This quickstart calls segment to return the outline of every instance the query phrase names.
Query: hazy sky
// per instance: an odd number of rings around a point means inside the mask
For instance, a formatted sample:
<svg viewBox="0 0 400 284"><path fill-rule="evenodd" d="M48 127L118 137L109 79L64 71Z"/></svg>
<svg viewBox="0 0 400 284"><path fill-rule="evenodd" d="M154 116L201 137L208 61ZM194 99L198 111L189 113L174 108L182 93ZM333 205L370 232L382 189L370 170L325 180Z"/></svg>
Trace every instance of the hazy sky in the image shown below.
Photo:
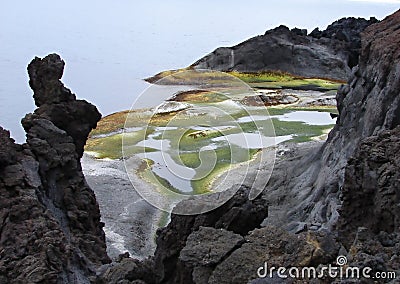
<svg viewBox="0 0 400 284"><path fill-rule="evenodd" d="M20 142L24 136L18 121L34 108L30 90L27 83L26 65L36 56L44 56L49 53L56 52L62 56L67 64L63 80L80 98L85 98L97 105L103 114L129 108L135 97L143 91L146 86L140 79L165 69L184 67L220 46L230 46L256 35L263 34L266 30L282 24L292 27L306 28L310 30L317 26L323 29L333 21L346 16L367 17L374 16L380 19L400 8L400 0L374 1L340 0L286 0L272 1L258 0L254 1L202 0L193 1L183 0L153 0L140 2L132 0L73 0L65 1L43 0L15 0L0 2L0 124L12 130L13 134Z"/></svg>

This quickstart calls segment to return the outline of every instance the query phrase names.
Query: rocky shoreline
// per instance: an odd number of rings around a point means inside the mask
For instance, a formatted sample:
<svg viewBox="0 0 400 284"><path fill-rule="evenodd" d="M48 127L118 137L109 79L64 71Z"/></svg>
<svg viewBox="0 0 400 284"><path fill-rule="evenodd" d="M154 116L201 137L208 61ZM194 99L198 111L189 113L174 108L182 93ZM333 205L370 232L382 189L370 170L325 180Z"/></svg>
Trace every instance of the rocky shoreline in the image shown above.
<svg viewBox="0 0 400 284"><path fill-rule="evenodd" d="M117 264L111 271L112 279L141 280L148 283L303 283L301 279L283 280L275 273L272 278L257 279L257 269L266 261L273 266L309 266L320 270L324 265L335 264L338 256L346 257L347 267L371 267L373 273L394 272L400 276L398 239L400 235L398 220L400 216L397 203L399 199L397 175L399 171L398 154L394 149L398 144L400 86L397 67L400 62L399 35L400 11L380 23L370 26L362 35L362 46L359 65L354 68L347 84L342 86L337 95L339 115L336 125L325 143L285 153L276 165L270 180L262 195L250 202L247 198L250 189L245 186L224 206L205 214L194 216L172 215L170 224L158 232L156 253L152 261L132 268L130 275L143 275L142 269L153 272L145 275L156 275L156 278L122 276ZM327 277L313 280L316 283L340 282L339 278ZM374 279L362 278L347 281L374 283ZM123 259L120 265L125 267L134 260ZM189 202L182 202L179 206L194 206ZM397 283L393 278L386 282Z"/></svg>
<svg viewBox="0 0 400 284"><path fill-rule="evenodd" d="M361 50L342 38L355 37L343 28L353 24L352 20L340 21L322 33L314 30L311 41L316 44L326 41L326 47L319 46L316 51L334 46L339 55L335 59L336 65L322 67L319 60L298 72L317 71L330 77L350 75L347 83L340 88L336 97L339 113L337 121L326 142L313 142L281 152L272 175L262 193L254 199L249 199L252 184L243 184L230 200L218 208L203 214L187 216L172 214L169 225L157 231L155 255L141 261L122 254L113 264L106 252L106 242L97 201L82 172L81 160L88 135L100 119L100 114L94 106L84 101L76 100L75 95L60 82L65 64L58 55L52 54L42 59L36 58L29 64L28 71L37 109L21 121L27 133L27 143L20 145L14 143L7 131L0 129L0 225L0 283L304 283L374 283L377 278L343 279L326 275L319 279L283 279L275 272L272 277L260 278L257 272L267 261L269 266L284 267L312 267L319 271L329 265L338 265L338 256L345 257L344 267L371 268L370 274L396 272L397 278L385 282L398 283L400 275L400 176L399 149L400 123L400 10L381 22L368 25L361 35ZM206 195L196 199L190 199L179 204L177 209L215 202L216 195ZM280 34L298 39L305 34L300 30L289 31L281 27L265 35ZM354 53L354 48L360 53L359 61L348 56L344 62L341 51ZM150 212L139 204L137 209L146 217ZM92 183L102 182L88 175Z"/></svg>

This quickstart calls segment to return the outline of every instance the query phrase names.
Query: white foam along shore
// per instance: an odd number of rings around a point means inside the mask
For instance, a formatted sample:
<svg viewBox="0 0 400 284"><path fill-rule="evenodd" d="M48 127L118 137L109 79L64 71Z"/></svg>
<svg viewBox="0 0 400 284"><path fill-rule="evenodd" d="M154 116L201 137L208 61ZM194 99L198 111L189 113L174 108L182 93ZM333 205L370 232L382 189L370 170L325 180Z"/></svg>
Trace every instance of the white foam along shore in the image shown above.
<svg viewBox="0 0 400 284"><path fill-rule="evenodd" d="M153 254L155 247L154 237L164 213L158 210L145 201L135 190L129 179L125 169L123 161L119 160L103 159L97 159L85 153L82 159L82 166L84 174L89 185L94 191L100 207L102 220L105 224L104 230L106 234L108 254L113 258L127 251L134 257L140 259L144 258ZM144 186L152 186L147 183L138 177L137 182Z"/></svg>

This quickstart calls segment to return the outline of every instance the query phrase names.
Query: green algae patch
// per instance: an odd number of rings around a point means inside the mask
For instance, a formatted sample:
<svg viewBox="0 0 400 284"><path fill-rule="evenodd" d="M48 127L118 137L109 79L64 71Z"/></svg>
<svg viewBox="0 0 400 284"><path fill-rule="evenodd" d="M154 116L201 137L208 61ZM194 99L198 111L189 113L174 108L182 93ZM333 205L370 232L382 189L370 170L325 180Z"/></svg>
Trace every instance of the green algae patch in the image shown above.
<svg viewBox="0 0 400 284"><path fill-rule="evenodd" d="M292 135L294 137L288 141L300 143L311 141L313 137L317 137L323 135L332 128L335 124L327 125L312 125L299 121L282 121L273 117L272 121L274 125L276 136Z"/></svg>
<svg viewBox="0 0 400 284"><path fill-rule="evenodd" d="M191 181L192 186L194 194L202 194L212 192L213 183L220 175L229 170L233 167L242 163L247 162L253 159L259 153L260 149L246 149L238 147L231 147L231 149L227 148L222 148L219 154L217 151L218 161L212 171L206 176L200 179ZM235 160L231 161L232 157L232 151L236 151L235 156ZM237 152L240 151L240 154Z"/></svg>
<svg viewBox="0 0 400 284"><path fill-rule="evenodd" d="M308 78L291 75L292 74L281 72L262 72L246 73L233 71L228 73L240 79L248 84L253 88L268 89L279 89L292 88L296 89L313 90L336 90L343 82L331 80L320 78Z"/></svg>
<svg viewBox="0 0 400 284"><path fill-rule="evenodd" d="M119 130L123 128L129 111L123 111L115 113L106 116L101 119L97 124L97 125L96 129L92 130L90 134L90 136L94 136L99 135L106 134Z"/></svg>
<svg viewBox="0 0 400 284"><path fill-rule="evenodd" d="M167 180L161 177L152 171L152 166L154 165L154 161L150 159L144 158L146 159L143 159L136 172L140 178L141 177L144 180L155 186L160 190L166 194L170 191L176 193L181 193L181 191L180 191L171 185L171 183Z"/></svg>
<svg viewBox="0 0 400 284"><path fill-rule="evenodd" d="M234 145L224 146L211 150L206 150L201 154L197 152L184 152L179 154L179 156L174 158L177 163L181 163L190 168L194 169L202 167L201 162L210 163L211 159L201 159L201 155L207 156L211 157L211 154L215 155L215 164L212 164L212 170L208 174L204 175L203 171L198 171L191 182L193 194L203 194L211 192L212 184L217 177L228 170L233 166L253 159L256 154L261 150L257 149L247 149ZM205 168L211 167L208 163Z"/></svg>
<svg viewBox="0 0 400 284"><path fill-rule="evenodd" d="M189 91L185 91L179 92L173 96L169 101L184 102L195 104L204 103L216 103L224 101L230 98L227 97L227 96L220 93L207 90L191 90Z"/></svg>
<svg viewBox="0 0 400 284"><path fill-rule="evenodd" d="M222 141L214 142L211 140L217 137L240 132L240 128L228 128L224 134L219 131L210 130L200 131L192 129L186 130L183 134L178 130L165 130L161 135L151 137L157 140L165 140L170 142L171 147L174 151L168 152L175 163L182 165L195 170L195 174L190 182L191 186L191 191L187 192L180 189L174 188L168 180L157 175L152 169L154 161L148 162L146 167L140 169L140 176L147 181L164 189L182 194L205 194L211 192L211 186L214 180L220 175L229 169L233 165L239 164L251 160L260 149L247 149L233 144L229 145ZM190 135L204 132L209 134L200 135L197 140ZM202 147L210 146L212 144L215 146L211 148L206 148L201 151ZM181 135L181 139L177 138Z"/></svg>
<svg viewBox="0 0 400 284"><path fill-rule="evenodd" d="M196 70L190 67L182 69L174 70L170 70L161 72L152 77L144 79L149 83L161 85L184 85L207 86L207 89L213 88L228 87L232 89L237 88L235 87L243 88L243 82L237 79L233 76L226 72L222 72L209 70Z"/></svg>
<svg viewBox="0 0 400 284"><path fill-rule="evenodd" d="M298 111L311 111L324 112L338 114L338 109L330 106L323 107L325 106L320 106L300 107L293 106L289 107L281 107L277 106L279 107L270 107L268 108L268 112L271 116L287 114L288 113Z"/></svg>
<svg viewBox="0 0 400 284"><path fill-rule="evenodd" d="M189 70L192 70L189 68L182 68L180 69L176 69L163 71L155 75L144 79L147 82L152 84L156 83L161 80L165 78L176 74L182 72Z"/></svg>
<svg viewBox="0 0 400 284"><path fill-rule="evenodd" d="M292 80L296 78L292 75L288 73L282 72L243 72L232 71L227 73L238 78L247 83L269 82L287 82Z"/></svg>
<svg viewBox="0 0 400 284"><path fill-rule="evenodd" d="M163 71L150 78L144 79L148 82L156 84L175 85L200 85L212 83L213 84L222 86L229 82L232 83L232 79L228 79L229 77L234 76L254 88L267 89L283 89L285 88L307 90L318 90L322 91L335 90L345 82L323 78L309 78L292 75L293 74L277 71L253 72L241 72L233 71L221 73L222 72L206 71L197 71L189 67L183 69ZM226 74L226 78L225 76L221 74Z"/></svg>
<svg viewBox="0 0 400 284"><path fill-rule="evenodd" d="M148 118L148 125L151 126L163 127L168 126L168 125L171 121L172 120L176 121L181 120L181 121L185 121L189 120L185 117L178 115L181 111L177 111L179 112L172 112L159 114L155 114Z"/></svg>
<svg viewBox="0 0 400 284"><path fill-rule="evenodd" d="M160 127L165 126L173 119L178 120L187 121L187 118L182 116L176 115L180 112L175 112L160 114L154 114L154 112L149 109L138 109L140 110L128 111L123 111L108 115L102 118L98 123L96 129L93 129L89 135L89 139L96 139L100 137L107 136L111 136L122 133L124 129L139 127L146 128L150 126L156 126Z"/></svg>
<svg viewBox="0 0 400 284"><path fill-rule="evenodd" d="M250 86L257 89L287 89L308 90L324 91L333 90L337 90L341 84L341 83L330 82L326 80L320 79L316 79L295 79L291 81L275 82L265 82L249 83Z"/></svg>
<svg viewBox="0 0 400 284"><path fill-rule="evenodd" d="M328 80L315 78L294 78L288 81L277 81L267 82L269 81L264 82L258 81L260 82L253 82L247 83L252 87L256 89L288 89L307 90L326 91L333 90L337 90L342 83L334 82Z"/></svg>
<svg viewBox="0 0 400 284"><path fill-rule="evenodd" d="M91 131L88 138L94 138L105 135L109 136L122 131L127 128L136 127L147 127L149 121L152 117L153 113L150 109L137 109L133 111L129 110L123 111L111 114L104 117L97 123L97 127ZM165 114L163 115L158 115L154 120L155 124L166 124L175 114Z"/></svg>
<svg viewBox="0 0 400 284"><path fill-rule="evenodd" d="M217 137L222 136L227 133L217 130L203 130L201 131L189 128L190 129L184 130L179 129L175 130L169 130L165 131L153 139L166 139L171 141L171 147L180 151L192 151L207 146L211 145L211 139Z"/></svg>
<svg viewBox="0 0 400 284"><path fill-rule="evenodd" d="M218 176L227 171L232 167L232 164L228 163L221 163L216 165L212 172L203 178L198 180L192 180L191 183L193 189L193 193L196 194L203 194L210 193L212 192L211 188L212 188L213 183Z"/></svg>
<svg viewBox="0 0 400 284"><path fill-rule="evenodd" d="M216 149L210 150L204 150L206 156L211 156L206 154L207 152L211 153L215 153L216 158L215 165L216 166L219 164L235 164L250 160L252 156L253 149L247 149L239 147L240 146L231 145L229 146L223 146ZM179 158L184 165L193 169L197 168L201 166L201 161L200 157L199 152L184 152L179 154ZM175 162L180 162L179 160Z"/></svg>
<svg viewBox="0 0 400 284"><path fill-rule="evenodd" d="M129 133L122 133L116 134L109 136L97 138L89 138L85 146L85 151L95 153L95 157L101 159L105 158L114 159L119 159L124 156L126 157L145 152L151 152L156 151L155 149L148 147L137 146L135 145L144 139L150 134L155 131L152 129L143 129L138 131ZM131 146L124 146L124 154L122 151L122 144L123 138L126 144Z"/></svg>

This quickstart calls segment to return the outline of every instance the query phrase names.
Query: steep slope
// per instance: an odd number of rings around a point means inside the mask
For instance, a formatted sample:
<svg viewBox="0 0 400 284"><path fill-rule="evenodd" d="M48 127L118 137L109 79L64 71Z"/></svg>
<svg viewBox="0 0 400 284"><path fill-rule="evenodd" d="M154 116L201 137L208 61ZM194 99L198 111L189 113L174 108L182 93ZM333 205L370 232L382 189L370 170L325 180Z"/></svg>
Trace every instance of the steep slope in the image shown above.
<svg viewBox="0 0 400 284"><path fill-rule="evenodd" d="M335 192L340 193L339 189L344 186L345 168L351 156L359 149L361 141L371 136L376 136L386 130L392 130L400 124L400 33L398 27L400 23L400 13L398 12L379 23L367 28L362 37L362 47L359 66L354 68L347 85L342 86L339 90L337 96L339 115L335 128L331 132L322 152L321 165L322 167L314 184L314 191L319 191L326 196ZM310 212L311 217L321 222L334 221L331 217L337 214L328 210L325 215L319 208ZM321 205L321 199L317 203ZM323 200L322 203L328 204Z"/></svg>

